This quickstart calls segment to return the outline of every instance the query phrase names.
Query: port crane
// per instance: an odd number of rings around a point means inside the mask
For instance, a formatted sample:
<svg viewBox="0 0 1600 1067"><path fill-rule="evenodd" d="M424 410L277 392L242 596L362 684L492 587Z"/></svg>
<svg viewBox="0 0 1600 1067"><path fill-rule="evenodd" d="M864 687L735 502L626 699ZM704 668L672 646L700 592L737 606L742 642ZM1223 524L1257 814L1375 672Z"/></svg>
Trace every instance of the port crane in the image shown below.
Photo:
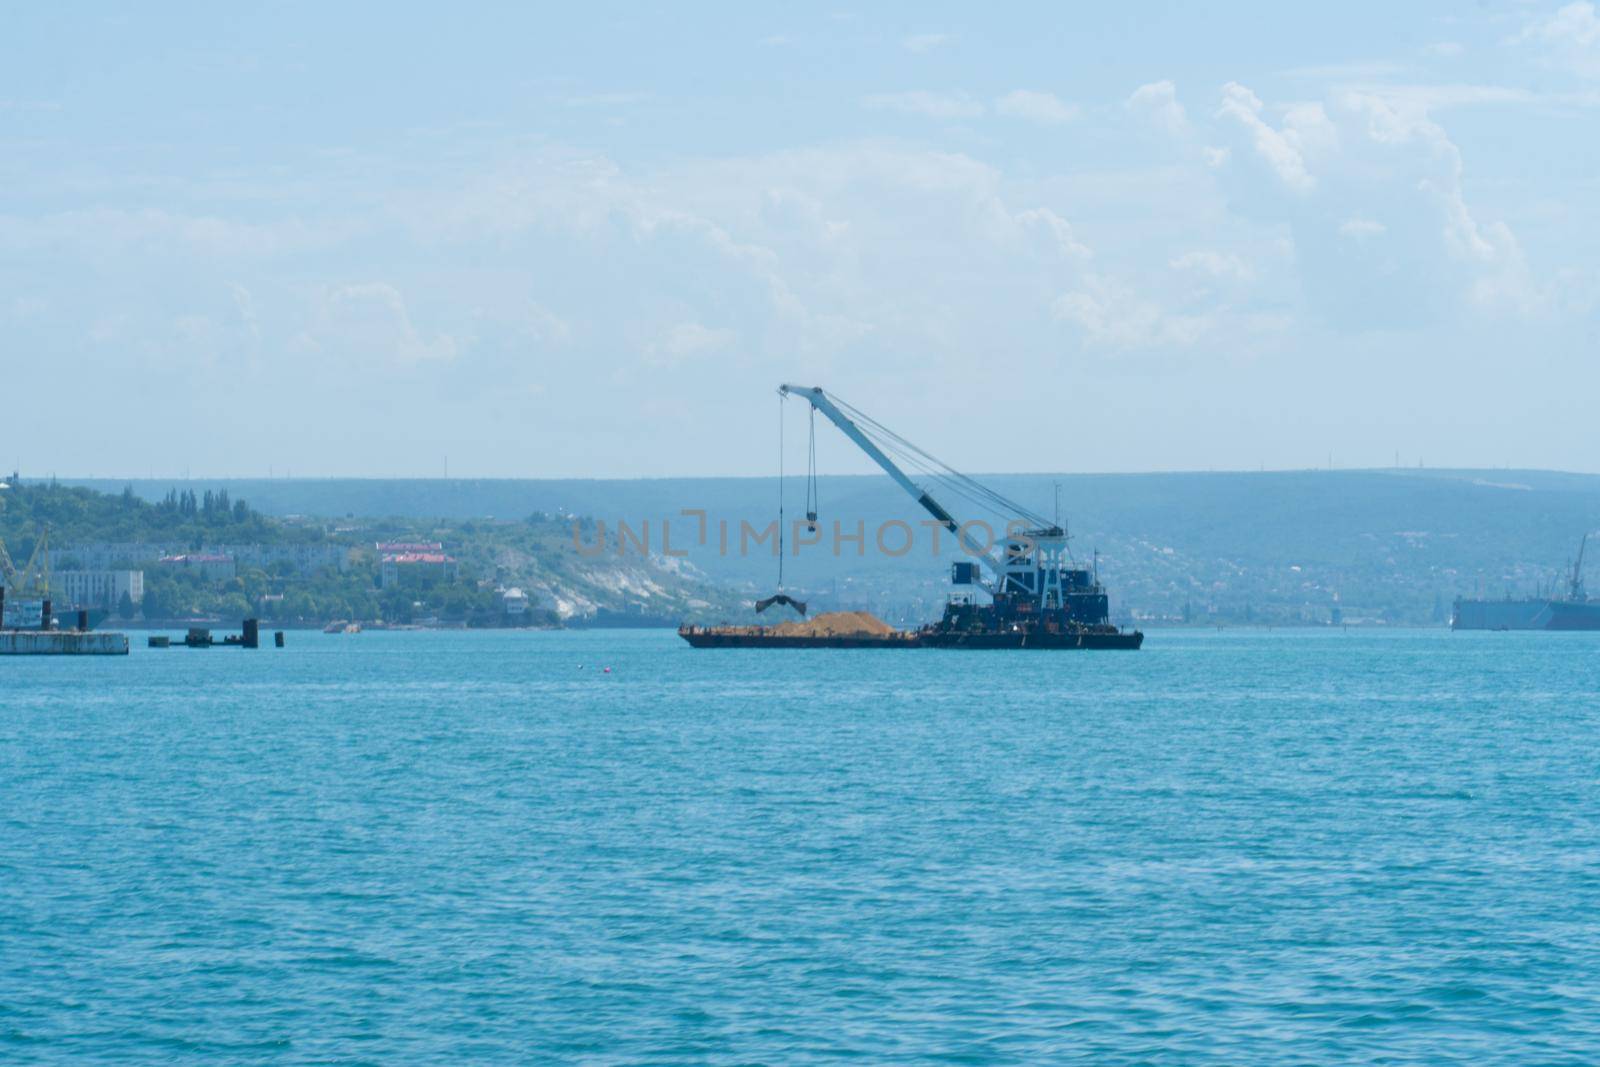
<svg viewBox="0 0 1600 1067"><path fill-rule="evenodd" d="M986 571L969 562L956 562L952 569L953 584L977 587L989 594L1004 620L1053 614L1057 623L1068 625L1103 625L1107 614L1107 599L1095 576L1072 563L1066 529L953 469L820 387L784 384L779 387L780 397L799 397L830 421L944 529L954 535L963 551ZM1009 522L1002 537L980 544L972 529L983 525L977 521L961 522L891 457L890 452L971 505L1003 515ZM815 523L815 511L808 511L808 522Z"/></svg>
<svg viewBox="0 0 1600 1067"><path fill-rule="evenodd" d="M1582 573L1583 562L1588 534L1585 533L1580 542L1580 549L1573 567L1569 583L1569 600L1576 602L1586 601L1587 599Z"/></svg>
<svg viewBox="0 0 1600 1067"><path fill-rule="evenodd" d="M10 595L24 597L48 597L50 573L49 530L48 525L42 529L25 566L19 572L2 539L0 539L0 574Z"/></svg>

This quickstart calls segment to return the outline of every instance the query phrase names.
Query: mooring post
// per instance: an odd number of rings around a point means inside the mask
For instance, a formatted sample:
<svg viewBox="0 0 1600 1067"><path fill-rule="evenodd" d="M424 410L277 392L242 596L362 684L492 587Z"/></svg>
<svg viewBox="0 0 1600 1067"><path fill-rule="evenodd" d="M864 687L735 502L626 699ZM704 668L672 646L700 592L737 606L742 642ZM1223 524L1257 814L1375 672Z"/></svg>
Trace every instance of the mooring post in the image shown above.
<svg viewBox="0 0 1600 1067"><path fill-rule="evenodd" d="M259 624L257 619L247 617L243 622L242 644L244 648L255 649L259 647Z"/></svg>

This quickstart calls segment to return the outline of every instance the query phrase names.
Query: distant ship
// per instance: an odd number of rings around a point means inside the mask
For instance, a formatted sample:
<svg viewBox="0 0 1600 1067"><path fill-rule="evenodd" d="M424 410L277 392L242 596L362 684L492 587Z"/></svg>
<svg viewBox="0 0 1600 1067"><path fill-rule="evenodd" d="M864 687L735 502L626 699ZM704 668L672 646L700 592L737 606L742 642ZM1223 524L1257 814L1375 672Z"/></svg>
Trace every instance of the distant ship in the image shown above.
<svg viewBox="0 0 1600 1067"><path fill-rule="evenodd" d="M1600 600L1591 600L1587 595L1581 573L1587 538L1586 534L1568 580L1567 595L1563 598L1504 599L1500 600L1458 599L1454 602L1451 623L1453 630L1600 630Z"/></svg>

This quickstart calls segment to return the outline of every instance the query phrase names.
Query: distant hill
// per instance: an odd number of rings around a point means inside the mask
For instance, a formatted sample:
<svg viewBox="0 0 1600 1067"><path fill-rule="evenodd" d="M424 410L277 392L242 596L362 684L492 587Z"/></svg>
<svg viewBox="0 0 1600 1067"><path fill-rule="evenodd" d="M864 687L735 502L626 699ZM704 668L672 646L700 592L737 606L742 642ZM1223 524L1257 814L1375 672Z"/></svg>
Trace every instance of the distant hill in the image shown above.
<svg viewBox="0 0 1600 1067"><path fill-rule="evenodd" d="M1585 531L1600 528L1600 476L1543 471L1386 469L1347 471L978 476L983 483L1043 514L1052 513L1057 483L1077 555L1088 564L1098 549L1101 571L1123 616L1239 622L1328 622L1337 610L1344 621L1414 623L1441 622L1454 595L1527 591L1554 580ZM710 578L754 592L771 589L777 574L769 544L740 555L737 533L741 520L762 527L775 516L775 479L704 478L633 480L261 480L208 480L176 485L178 489L224 490L269 514L513 519L535 512L590 516L635 529L648 519L658 554L661 519L672 520L673 548L689 548L689 561ZM936 611L945 589L946 559L933 559L918 509L885 477L819 478L823 547L786 558L786 580L826 604L870 607L894 618L924 618ZM895 518L913 525L919 539L913 551L897 559L874 550L871 530ZM728 555L718 553L714 531L705 546L693 544L696 521L679 515L684 508L705 510L713 524L725 518L734 532ZM99 481L75 483L162 500L176 484L169 481ZM864 557L848 542L837 559L827 549L835 521L849 534L859 520L869 532ZM804 484L791 477L785 491L789 519L803 511ZM945 503L966 518L957 497Z"/></svg>

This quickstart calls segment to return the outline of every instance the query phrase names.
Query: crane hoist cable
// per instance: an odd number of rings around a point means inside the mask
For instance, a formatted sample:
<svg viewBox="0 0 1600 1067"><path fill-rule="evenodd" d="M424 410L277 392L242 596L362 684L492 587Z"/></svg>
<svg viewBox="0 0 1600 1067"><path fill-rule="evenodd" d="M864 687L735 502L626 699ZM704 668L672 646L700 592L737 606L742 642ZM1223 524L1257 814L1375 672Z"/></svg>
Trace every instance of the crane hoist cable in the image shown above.
<svg viewBox="0 0 1600 1067"><path fill-rule="evenodd" d="M778 590L780 596L784 590L784 395L778 393Z"/></svg>
<svg viewBox="0 0 1600 1067"><path fill-rule="evenodd" d="M776 541L777 549L777 590L773 595L757 600L753 606L758 614L776 604L786 605L794 608L803 618L807 612L806 604L789 596L784 592L783 571L784 549L785 495L784 455L785 447L785 405L786 395L779 391L778 445L778 529Z"/></svg>

